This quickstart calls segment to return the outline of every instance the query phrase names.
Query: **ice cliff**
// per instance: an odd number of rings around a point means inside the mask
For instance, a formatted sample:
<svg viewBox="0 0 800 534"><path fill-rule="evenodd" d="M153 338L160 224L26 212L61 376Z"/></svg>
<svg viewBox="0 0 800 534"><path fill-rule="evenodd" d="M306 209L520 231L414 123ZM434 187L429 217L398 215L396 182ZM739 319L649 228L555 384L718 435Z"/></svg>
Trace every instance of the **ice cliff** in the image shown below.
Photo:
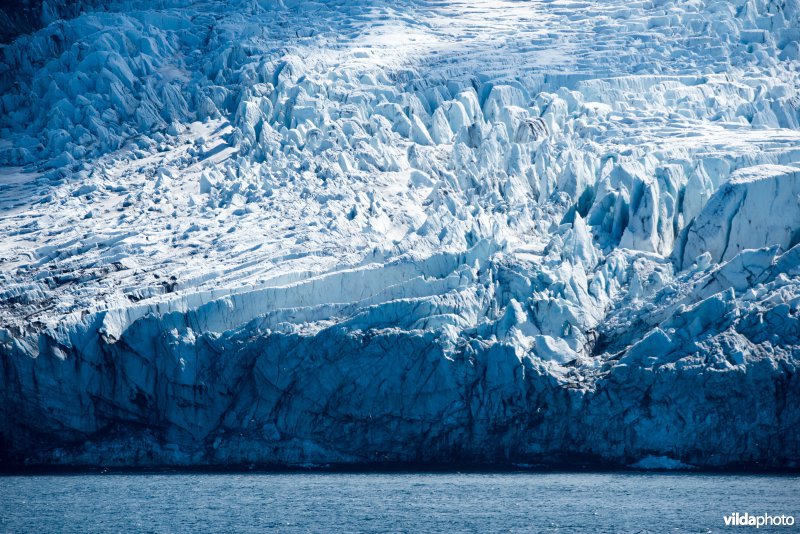
<svg viewBox="0 0 800 534"><path fill-rule="evenodd" d="M6 464L198 465L418 462L605 462L614 464L797 468L800 462L800 2L793 0L510 1L222 0L105 1L41 15L44 27L0 47L0 460Z"/></svg>

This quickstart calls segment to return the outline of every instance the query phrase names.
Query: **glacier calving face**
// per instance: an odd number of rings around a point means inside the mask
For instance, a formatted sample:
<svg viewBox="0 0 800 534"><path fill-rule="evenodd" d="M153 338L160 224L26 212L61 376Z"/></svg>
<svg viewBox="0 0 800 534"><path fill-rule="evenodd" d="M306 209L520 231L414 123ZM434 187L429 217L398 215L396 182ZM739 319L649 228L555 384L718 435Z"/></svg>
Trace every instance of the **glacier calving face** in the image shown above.
<svg viewBox="0 0 800 534"><path fill-rule="evenodd" d="M414 462L600 462L646 465L658 457L676 465L796 467L800 461L800 276L800 4L796 0L552 2L474 1L152 1L147 6L110 0L75 18L57 21L0 49L0 383L0 456L7 462L140 465Z"/></svg>

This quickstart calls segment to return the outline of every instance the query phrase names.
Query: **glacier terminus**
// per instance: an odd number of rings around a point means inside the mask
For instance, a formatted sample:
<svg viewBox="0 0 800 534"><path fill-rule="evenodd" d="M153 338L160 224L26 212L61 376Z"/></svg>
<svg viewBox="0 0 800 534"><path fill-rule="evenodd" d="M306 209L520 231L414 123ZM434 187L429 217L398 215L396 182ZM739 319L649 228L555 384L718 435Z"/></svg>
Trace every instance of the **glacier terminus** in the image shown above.
<svg viewBox="0 0 800 534"><path fill-rule="evenodd" d="M33 22L0 44L0 463L6 465L147 466L512 464L781 469L800 469L800 0L90 0L77 9L42 0Z"/></svg>

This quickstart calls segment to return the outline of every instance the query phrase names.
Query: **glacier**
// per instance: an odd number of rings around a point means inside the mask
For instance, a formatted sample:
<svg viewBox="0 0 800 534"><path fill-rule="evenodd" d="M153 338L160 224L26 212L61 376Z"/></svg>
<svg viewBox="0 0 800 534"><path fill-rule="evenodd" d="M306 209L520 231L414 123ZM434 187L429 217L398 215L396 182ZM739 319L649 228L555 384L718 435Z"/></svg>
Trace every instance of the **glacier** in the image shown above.
<svg viewBox="0 0 800 534"><path fill-rule="evenodd" d="M43 0L40 17L15 34L4 12L0 73L0 465L146 466L511 464L786 469L800 465L800 0L612 0L575 2L560 0L308 0L95 0L67 9Z"/></svg>

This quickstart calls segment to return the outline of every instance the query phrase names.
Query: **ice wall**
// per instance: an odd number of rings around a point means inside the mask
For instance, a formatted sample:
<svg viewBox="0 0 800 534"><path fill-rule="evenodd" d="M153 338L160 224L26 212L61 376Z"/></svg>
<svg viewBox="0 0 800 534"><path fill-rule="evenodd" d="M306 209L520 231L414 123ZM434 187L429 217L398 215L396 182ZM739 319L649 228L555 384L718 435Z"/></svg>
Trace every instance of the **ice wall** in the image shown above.
<svg viewBox="0 0 800 534"><path fill-rule="evenodd" d="M401 2L110 2L17 39L0 50L0 401L0 448L5 462L125 465L372 462L603 462L627 465L667 458L675 465L793 467L800 459L797 399L800 116L798 85L800 5L793 1L595 2L567 6L554 2Z"/></svg>

